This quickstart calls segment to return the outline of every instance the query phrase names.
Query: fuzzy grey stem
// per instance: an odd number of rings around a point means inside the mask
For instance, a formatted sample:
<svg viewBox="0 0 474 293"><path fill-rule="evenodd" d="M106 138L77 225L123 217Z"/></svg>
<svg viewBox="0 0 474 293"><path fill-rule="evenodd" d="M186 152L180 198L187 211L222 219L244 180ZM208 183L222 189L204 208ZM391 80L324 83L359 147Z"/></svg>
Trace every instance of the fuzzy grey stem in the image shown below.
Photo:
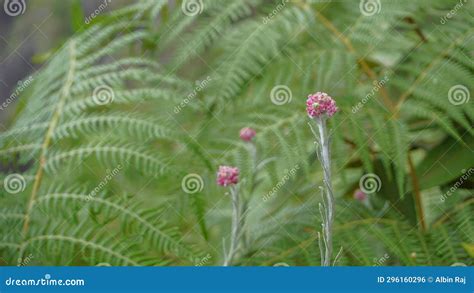
<svg viewBox="0 0 474 293"><path fill-rule="evenodd" d="M318 153L318 158L320 159L323 170L325 190L323 199L325 211L325 215L323 218L323 241L325 246L324 253L322 256L322 262L323 266L330 266L333 252L332 241L332 237L334 217L334 211L335 207L331 177L331 168L329 144L330 140L326 123L326 117L316 117L315 121L318 128L318 133L316 137L319 144L317 149ZM317 134L313 131L315 135Z"/></svg>
<svg viewBox="0 0 474 293"><path fill-rule="evenodd" d="M342 254L343 249L342 246L334 259L333 266L335 266L339 260L341 254Z"/></svg>
<svg viewBox="0 0 474 293"><path fill-rule="evenodd" d="M258 157L257 152L257 147L256 142L252 141L247 144L250 156L252 160L252 175L250 178L250 186L249 195L253 194L254 191L257 186L257 176L259 169ZM247 251L249 244L249 239L246 229L244 229L246 216L249 211L249 197L242 196L241 212L240 219L240 229L242 234L241 237L241 242L242 246L241 248L244 252Z"/></svg>
<svg viewBox="0 0 474 293"><path fill-rule="evenodd" d="M241 216L240 205L238 190L235 186L230 186L231 195L233 212L232 217L231 240L230 246L228 251L225 256L225 260L224 261L223 266L227 266L231 265L237 251L240 235L240 227L241 225L240 220Z"/></svg>
<svg viewBox="0 0 474 293"><path fill-rule="evenodd" d="M320 232L317 232L318 238L318 242L320 250L321 260L321 266L323 266L324 262L323 243L322 245L322 242Z"/></svg>
<svg viewBox="0 0 474 293"><path fill-rule="evenodd" d="M257 166L258 162L257 153L257 147L255 143L254 142L250 142L249 145L249 151L253 164L253 169L255 170Z"/></svg>
<svg viewBox="0 0 474 293"><path fill-rule="evenodd" d="M226 245L225 238L222 239L223 247L223 253L225 259L227 256Z"/></svg>
<svg viewBox="0 0 474 293"><path fill-rule="evenodd" d="M260 162L256 167L255 172L257 172L263 169L263 167L264 167L269 163L276 160L276 158L275 157L271 157L266 159L265 159Z"/></svg>

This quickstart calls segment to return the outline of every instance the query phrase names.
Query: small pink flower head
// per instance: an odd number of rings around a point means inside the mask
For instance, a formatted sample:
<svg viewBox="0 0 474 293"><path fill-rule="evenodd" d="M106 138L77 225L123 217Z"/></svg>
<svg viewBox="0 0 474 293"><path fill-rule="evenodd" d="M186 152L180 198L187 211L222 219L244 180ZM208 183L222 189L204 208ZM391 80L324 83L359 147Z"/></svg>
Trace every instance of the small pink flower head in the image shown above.
<svg viewBox="0 0 474 293"><path fill-rule="evenodd" d="M240 138L245 141L248 142L252 140L255 136L256 135L256 131L254 129L247 127L240 129Z"/></svg>
<svg viewBox="0 0 474 293"><path fill-rule="evenodd" d="M234 184L237 184L239 179L239 170L237 167L225 166L219 166L219 169L217 173L217 184L225 187L226 186Z"/></svg>
<svg viewBox="0 0 474 293"><path fill-rule="evenodd" d="M329 117L333 116L338 110L336 103L332 97L325 93L321 92L317 92L317 93L309 95L306 103L306 107L308 115L312 118L321 116L325 114Z"/></svg>
<svg viewBox="0 0 474 293"><path fill-rule="evenodd" d="M359 201L363 201L366 200L367 196L362 190L358 189L354 192L353 196L354 198L355 199Z"/></svg>

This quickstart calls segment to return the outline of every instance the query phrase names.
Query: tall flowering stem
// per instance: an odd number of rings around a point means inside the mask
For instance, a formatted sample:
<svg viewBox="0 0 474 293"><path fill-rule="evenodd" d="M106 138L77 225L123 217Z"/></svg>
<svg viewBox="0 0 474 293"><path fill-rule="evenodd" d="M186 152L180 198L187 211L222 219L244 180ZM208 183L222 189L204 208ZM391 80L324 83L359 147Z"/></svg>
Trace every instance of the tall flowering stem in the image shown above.
<svg viewBox="0 0 474 293"><path fill-rule="evenodd" d="M235 167L225 166L220 166L217 175L217 184L224 187L230 187L230 192L232 204L232 215L231 238L231 242L228 251L224 250L224 259L223 266L227 266L231 265L233 261L238 250L238 246L240 241L241 234L242 216L242 211L241 207L239 194L239 190L237 185L239 180L239 169Z"/></svg>
<svg viewBox="0 0 474 293"><path fill-rule="evenodd" d="M245 224L245 215L247 211L248 202L243 197L243 204L241 201L239 190L239 169L235 167L225 166L220 166L217 175L217 184L225 187L229 186L232 204L231 242L227 252L225 249L225 242L224 245L224 259L223 266L227 266L232 265L232 263L235 259L240 247L241 242L246 242L245 235L243 232L243 227ZM256 135L256 131L248 126L240 130L239 136L244 142L248 144L253 163L254 174L251 181L251 193L253 190L254 178L256 171L257 153L256 146L253 140Z"/></svg>
<svg viewBox="0 0 474 293"><path fill-rule="evenodd" d="M318 92L309 96L306 102L307 112L312 121L316 125L316 130L309 124L316 140L318 158L322 166L324 177L324 187L322 190L323 199L319 206L319 210L322 218L322 239L318 232L320 252L321 250L321 266L331 266L331 262L333 253L333 228L335 209L335 202L332 184L331 169L330 136L327 125L327 120L335 114L338 110L335 102L327 93ZM335 259L333 264L336 262L340 252L339 252Z"/></svg>
<svg viewBox="0 0 474 293"><path fill-rule="evenodd" d="M227 266L231 265L237 251L240 240L241 232L241 221L242 215L239 195L237 186L231 186L230 189L231 193L232 207L232 218L231 237L231 241L229 249L225 254L225 257L224 261L223 266Z"/></svg>
<svg viewBox="0 0 474 293"><path fill-rule="evenodd" d="M247 148L252 161L252 170L249 182L250 188L247 194L251 195L256 187L255 182L258 171L258 165L257 148L256 144L255 139L257 132L253 128L245 127L240 130L239 135L240 139L244 142ZM244 227L246 223L246 214L248 213L249 203L249 198L243 197L242 203L241 214L241 227ZM243 228L242 231L242 248L245 252L248 247L248 236Z"/></svg>

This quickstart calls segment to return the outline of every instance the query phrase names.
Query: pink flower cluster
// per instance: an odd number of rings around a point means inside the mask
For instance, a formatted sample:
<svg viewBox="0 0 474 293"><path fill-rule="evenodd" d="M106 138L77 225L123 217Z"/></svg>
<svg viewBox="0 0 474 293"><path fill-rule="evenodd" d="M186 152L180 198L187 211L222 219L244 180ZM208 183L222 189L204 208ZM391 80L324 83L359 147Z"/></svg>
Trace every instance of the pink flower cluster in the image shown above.
<svg viewBox="0 0 474 293"><path fill-rule="evenodd" d="M256 131L254 129L247 127L240 129L240 138L245 141L249 142L250 141L255 137L256 133Z"/></svg>
<svg viewBox="0 0 474 293"><path fill-rule="evenodd" d="M226 186L234 184L237 184L239 179L239 170L237 167L225 166L220 166L218 171L217 174L217 184L225 187Z"/></svg>
<svg viewBox="0 0 474 293"><path fill-rule="evenodd" d="M327 94L323 92L317 92L317 93L309 95L306 104L306 108L307 112L310 117L319 117L325 114L329 117L333 116L338 110L336 103L332 97Z"/></svg>

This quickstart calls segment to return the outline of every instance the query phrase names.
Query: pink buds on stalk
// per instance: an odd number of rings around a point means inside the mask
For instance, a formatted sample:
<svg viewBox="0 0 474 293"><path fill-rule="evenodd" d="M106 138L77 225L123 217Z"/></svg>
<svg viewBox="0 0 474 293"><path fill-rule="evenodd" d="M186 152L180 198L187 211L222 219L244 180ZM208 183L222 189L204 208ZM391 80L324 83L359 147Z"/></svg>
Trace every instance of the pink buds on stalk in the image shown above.
<svg viewBox="0 0 474 293"><path fill-rule="evenodd" d="M239 170L237 167L225 166L220 166L217 175L217 184L225 187L226 186L230 185L237 184L239 179Z"/></svg>
<svg viewBox="0 0 474 293"><path fill-rule="evenodd" d="M306 104L306 108L308 115L312 118L321 116L325 114L329 117L333 116L338 110L336 103L332 97L327 94L323 92L317 92L317 93L309 95Z"/></svg>
<svg viewBox="0 0 474 293"><path fill-rule="evenodd" d="M367 196L362 190L358 189L354 192L353 196L354 198L355 199L359 201L364 201L367 197Z"/></svg>
<svg viewBox="0 0 474 293"><path fill-rule="evenodd" d="M256 135L256 131L254 129L247 127L240 129L240 138L244 141L248 142L252 140L255 136Z"/></svg>

